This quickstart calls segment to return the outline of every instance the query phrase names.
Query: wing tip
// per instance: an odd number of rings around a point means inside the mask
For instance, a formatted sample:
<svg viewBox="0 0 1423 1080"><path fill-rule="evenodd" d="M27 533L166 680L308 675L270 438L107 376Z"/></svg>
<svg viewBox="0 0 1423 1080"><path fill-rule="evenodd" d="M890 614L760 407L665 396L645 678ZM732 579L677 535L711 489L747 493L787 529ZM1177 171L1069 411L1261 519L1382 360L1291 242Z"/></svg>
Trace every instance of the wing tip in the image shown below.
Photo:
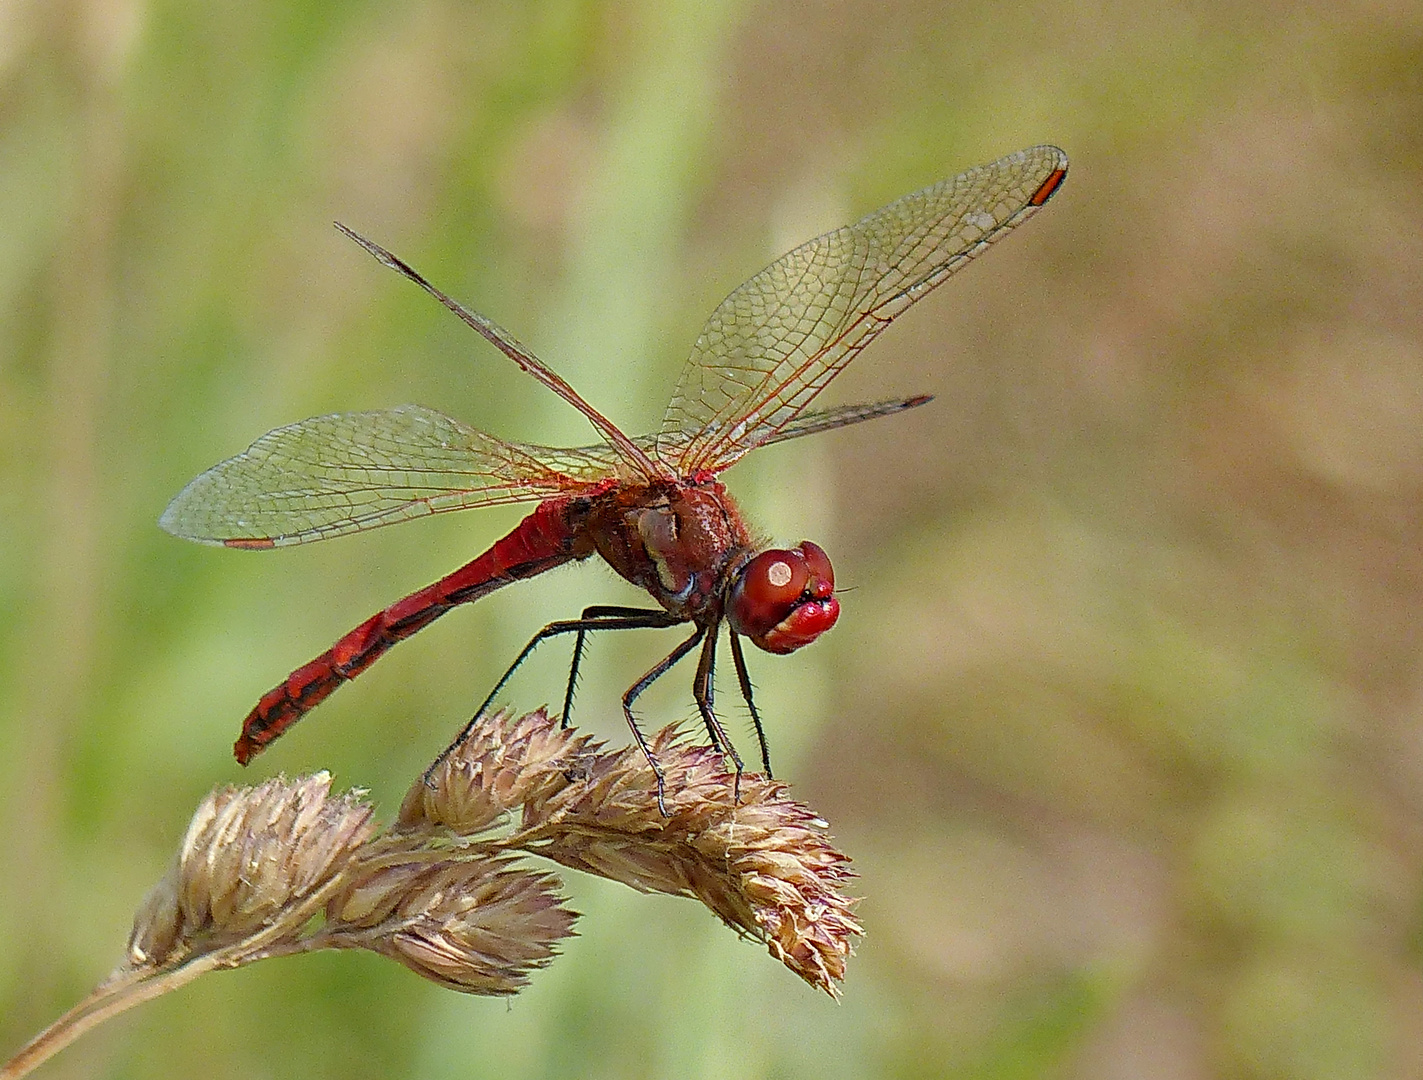
<svg viewBox="0 0 1423 1080"><path fill-rule="evenodd" d="M1053 170L1040 185L1028 201L1032 207L1042 207L1057 191L1068 173L1065 164L1061 167Z"/></svg>
<svg viewBox="0 0 1423 1080"><path fill-rule="evenodd" d="M201 539L188 533L180 523L179 505L182 494L171 501L157 520L159 528L171 535L181 539L199 541Z"/></svg>
<svg viewBox="0 0 1423 1080"><path fill-rule="evenodd" d="M156 523L162 530L179 539L212 547L225 547L245 549L263 550L277 546L276 540L268 537L246 538L221 537L195 531L193 526L184 523L182 519L182 493L168 505Z"/></svg>
<svg viewBox="0 0 1423 1080"><path fill-rule="evenodd" d="M1045 143L1024 149L1011 157L1024 162L1033 161L1047 169L1042 180L1027 201L1026 205L1035 208L1043 206L1058 191L1068 172L1069 162L1067 154L1057 145Z"/></svg>

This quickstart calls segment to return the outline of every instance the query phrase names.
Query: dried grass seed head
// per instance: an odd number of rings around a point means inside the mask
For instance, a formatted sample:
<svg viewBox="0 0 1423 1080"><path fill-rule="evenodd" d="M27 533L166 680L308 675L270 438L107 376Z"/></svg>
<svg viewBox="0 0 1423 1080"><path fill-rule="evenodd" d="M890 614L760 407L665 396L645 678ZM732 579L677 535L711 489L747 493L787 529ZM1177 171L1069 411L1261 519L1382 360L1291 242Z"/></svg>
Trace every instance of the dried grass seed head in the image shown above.
<svg viewBox="0 0 1423 1080"><path fill-rule="evenodd" d="M636 889L696 897L731 927L765 942L770 952L806 981L836 997L854 939L864 933L852 911L855 901L838 892L853 876L848 858L829 842L826 823L802 804L787 797L785 785L752 774L742 778L739 802L720 754L679 738L675 727L656 734L652 747L666 775L668 818L657 807L655 778L637 748L589 755L585 780L556 790L526 806L523 825L532 849L563 864L623 882Z"/></svg>
<svg viewBox="0 0 1423 1080"><path fill-rule="evenodd" d="M158 964L190 950L200 939L208 944L239 940L272 923L285 908L313 894L347 866L355 853L376 831L371 808L356 791L333 797L327 772L295 781L277 778L252 788L222 788L209 794L195 813L172 868L144 901L129 939L128 956L132 966Z"/></svg>
<svg viewBox="0 0 1423 1080"><path fill-rule="evenodd" d="M394 886L387 897L393 902L375 905L382 918L365 917L351 925L341 924L341 904L333 904L326 936L335 947L361 947L390 956L423 976L459 991L488 995L511 995L527 984L530 972L546 965L556 953L556 942L571 935L577 914L564 907L555 877L516 864L509 856L419 865L407 864L385 878Z"/></svg>
<svg viewBox="0 0 1423 1080"><path fill-rule="evenodd" d="M542 709L517 717L507 709L487 717L429 775L414 783L403 801L397 821L400 828L440 826L460 835L471 835L494 825L501 816L568 784L567 774L587 752L591 739L564 729Z"/></svg>

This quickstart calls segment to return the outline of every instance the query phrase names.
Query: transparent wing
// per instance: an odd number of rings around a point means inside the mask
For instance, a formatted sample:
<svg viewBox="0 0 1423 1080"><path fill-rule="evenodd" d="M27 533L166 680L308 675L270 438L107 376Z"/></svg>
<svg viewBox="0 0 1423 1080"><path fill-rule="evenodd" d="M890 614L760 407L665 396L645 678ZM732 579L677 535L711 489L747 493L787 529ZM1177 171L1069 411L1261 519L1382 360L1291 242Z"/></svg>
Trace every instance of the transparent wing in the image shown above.
<svg viewBox="0 0 1423 1080"><path fill-rule="evenodd" d="M335 227L387 267L396 271L419 286L533 377L583 414L603 437L623 466L619 471L647 482L662 475L648 453L648 447L630 438L590 405L565 381L504 329L487 317L464 306L436 287L406 263L379 245L363 237L337 221Z"/></svg>
<svg viewBox="0 0 1423 1080"><path fill-rule="evenodd" d="M409 405L387 410L321 416L270 431L242 453L211 468L190 482L171 502L158 522L169 533L200 542L238 547L262 548L308 542L450 510L534 500L587 488L614 474L616 459L612 448L561 449L505 442L430 409Z"/></svg>
<svg viewBox="0 0 1423 1080"><path fill-rule="evenodd" d="M774 429L766 425L762 433L751 432L752 446L762 446L841 427L888 415L893 415L932 401L932 395L918 395L909 398L866 404L844 406L821 410L807 411Z"/></svg>
<svg viewBox="0 0 1423 1080"><path fill-rule="evenodd" d="M1054 146L1040 146L1024 150L897 200L850 226L823 235L790 252L733 291L711 314L687 361L657 439L657 456L683 475L724 468L754 447L775 440L859 351L900 313L1029 217L1053 194L1067 171L1067 156Z"/></svg>
<svg viewBox="0 0 1423 1080"><path fill-rule="evenodd" d="M764 428L750 433L747 438L751 445L759 447L854 424L884 416L893 415L933 401L932 395L917 395L912 397L865 404L841 406L822 410L810 410L775 429ZM674 459L701 434L696 429L664 433L656 437L642 436L634 441L650 450L655 445L659 453L670 453ZM595 451L602 447L589 447Z"/></svg>

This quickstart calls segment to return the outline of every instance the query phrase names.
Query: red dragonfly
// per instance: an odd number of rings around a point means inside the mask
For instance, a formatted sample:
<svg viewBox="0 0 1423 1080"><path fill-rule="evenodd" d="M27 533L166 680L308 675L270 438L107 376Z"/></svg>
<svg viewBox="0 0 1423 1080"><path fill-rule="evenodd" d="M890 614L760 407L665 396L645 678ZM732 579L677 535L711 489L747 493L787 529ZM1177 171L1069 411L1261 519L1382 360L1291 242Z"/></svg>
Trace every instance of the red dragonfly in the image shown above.
<svg viewBox="0 0 1423 1080"><path fill-rule="evenodd" d="M159 524L178 537L235 548L265 549L323 539L444 511L538 500L539 504L517 527L468 564L372 616L262 697L245 720L234 754L243 765L296 721L392 647L456 606L596 552L619 574L652 595L659 608L588 607L580 618L551 623L532 639L495 687L481 713L537 644L560 634L577 634L564 711L565 724L586 635L593 631L693 624L692 634L623 694L624 715L662 786L662 772L633 715L637 696L693 649L702 648L692 692L713 746L732 757L738 780L744 767L713 708L713 667L721 625L727 624L733 660L769 774L768 754L740 638L772 653L788 653L810 643L836 623L839 611L830 559L808 540L790 549L764 548L748 527L717 476L754 448L895 413L926 403L929 396L817 410L808 407L833 378L898 315L1035 213L1061 186L1069 163L1058 148L1038 145L896 200L859 221L798 246L734 290L712 313L693 347L658 432L631 439L502 328L447 296L400 259L343 226L336 226L378 260L416 283L527 372L583 414L603 441L587 448L553 448L505 441L421 406L322 416L270 431L244 452L198 475L168 506Z"/></svg>

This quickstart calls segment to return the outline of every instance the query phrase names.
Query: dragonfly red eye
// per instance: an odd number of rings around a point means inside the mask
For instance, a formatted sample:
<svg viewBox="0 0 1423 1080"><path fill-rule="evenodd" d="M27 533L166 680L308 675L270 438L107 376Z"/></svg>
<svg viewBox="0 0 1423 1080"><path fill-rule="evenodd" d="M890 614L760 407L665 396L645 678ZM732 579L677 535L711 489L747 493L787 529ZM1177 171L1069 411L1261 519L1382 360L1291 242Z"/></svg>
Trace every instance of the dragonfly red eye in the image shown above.
<svg viewBox="0 0 1423 1080"><path fill-rule="evenodd" d="M729 616L733 629L749 637L759 648L774 653L789 653L809 643L834 625L839 613L839 603L834 597L834 575L828 555L816 544L806 541L792 550L774 549L760 553L744 567L731 591Z"/></svg>

